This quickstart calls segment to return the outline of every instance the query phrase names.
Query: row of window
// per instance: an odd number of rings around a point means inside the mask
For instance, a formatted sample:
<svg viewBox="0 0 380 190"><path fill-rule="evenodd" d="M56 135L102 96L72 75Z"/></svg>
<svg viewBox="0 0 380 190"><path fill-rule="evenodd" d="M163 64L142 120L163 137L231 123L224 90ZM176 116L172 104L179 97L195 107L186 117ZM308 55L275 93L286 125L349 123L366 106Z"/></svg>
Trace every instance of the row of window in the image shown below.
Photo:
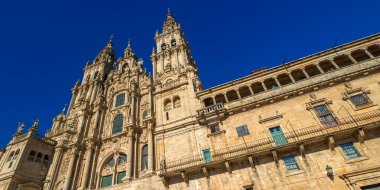
<svg viewBox="0 0 380 190"><path fill-rule="evenodd" d="M168 47L169 46L165 43L164 42L161 46L162 51L163 50L166 50ZM176 40L174 39L171 40L171 45L172 47L176 46Z"/></svg>
<svg viewBox="0 0 380 190"><path fill-rule="evenodd" d="M49 155L46 154L44 155L41 153L40 152L36 153L36 151L32 150L29 154L27 160L30 161L38 163L43 163L41 164L48 165L49 163Z"/></svg>

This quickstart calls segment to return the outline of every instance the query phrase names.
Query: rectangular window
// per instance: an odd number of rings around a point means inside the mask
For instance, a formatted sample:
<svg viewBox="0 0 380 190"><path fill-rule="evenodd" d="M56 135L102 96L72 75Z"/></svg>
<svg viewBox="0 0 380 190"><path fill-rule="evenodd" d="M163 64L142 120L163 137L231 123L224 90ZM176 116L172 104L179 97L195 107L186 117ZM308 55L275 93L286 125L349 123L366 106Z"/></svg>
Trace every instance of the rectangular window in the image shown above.
<svg viewBox="0 0 380 190"><path fill-rule="evenodd" d="M219 124L217 123L215 123L211 125L210 126L211 133L215 133L220 132Z"/></svg>
<svg viewBox="0 0 380 190"><path fill-rule="evenodd" d="M289 156L287 157L283 157L284 162L287 170L290 172L294 171L298 171L299 169L299 167L296 161L294 156Z"/></svg>
<svg viewBox="0 0 380 190"><path fill-rule="evenodd" d="M287 144L287 141L280 127L278 126L279 127L274 127L269 129L271 133L271 135L277 147L278 146L279 146Z"/></svg>
<svg viewBox="0 0 380 190"><path fill-rule="evenodd" d="M118 184L122 183L122 179L126 176L126 172L124 170L123 172L119 172L117 176L117 184Z"/></svg>
<svg viewBox="0 0 380 190"><path fill-rule="evenodd" d="M116 97L115 106L116 107L123 105L124 105L125 95L126 94L121 94Z"/></svg>
<svg viewBox="0 0 380 190"><path fill-rule="evenodd" d="M107 175L109 176L103 176L102 178L102 182L101 187L107 187L112 185L112 175Z"/></svg>
<svg viewBox="0 0 380 190"><path fill-rule="evenodd" d="M10 162L8 168L11 168L13 164L13 162Z"/></svg>
<svg viewBox="0 0 380 190"><path fill-rule="evenodd" d="M211 153L210 149L204 149L203 152L204 159L206 163L208 163L212 161Z"/></svg>
<svg viewBox="0 0 380 190"><path fill-rule="evenodd" d="M353 96L352 96L349 98L352 103L356 106L360 106L365 105L370 103L368 99L366 98L364 94L358 94Z"/></svg>
<svg viewBox="0 0 380 190"><path fill-rule="evenodd" d="M321 122L324 126L333 126L337 124L337 122L336 120L330 111L327 107L326 105L322 105L314 107L314 109Z"/></svg>
<svg viewBox="0 0 380 190"><path fill-rule="evenodd" d="M340 146L342 149L344 153L350 160L356 158L361 157L360 153L357 150L352 142L350 142L348 143L340 144Z"/></svg>
<svg viewBox="0 0 380 190"><path fill-rule="evenodd" d="M238 136L239 137L240 137L244 136L249 135L249 131L247 125L242 125L244 126L240 126L236 128L236 129Z"/></svg>

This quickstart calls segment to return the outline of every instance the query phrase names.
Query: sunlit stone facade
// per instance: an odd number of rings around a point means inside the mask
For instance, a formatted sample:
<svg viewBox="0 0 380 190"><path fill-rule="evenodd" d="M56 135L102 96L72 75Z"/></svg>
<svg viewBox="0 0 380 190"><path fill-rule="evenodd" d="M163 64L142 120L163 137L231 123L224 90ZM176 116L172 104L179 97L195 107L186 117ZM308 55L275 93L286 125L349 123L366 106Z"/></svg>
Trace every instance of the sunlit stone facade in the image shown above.
<svg viewBox="0 0 380 190"><path fill-rule="evenodd" d="M380 183L380 76L380 33L296 60L277 67L260 69L245 77L204 90L198 75L198 68L191 54L189 45L180 26L169 12L161 30L155 34L156 45L151 54L153 69L152 75L143 70L143 61L133 52L130 43L124 51L123 57L116 59L111 39L92 62L86 64L82 82L78 81L72 89L72 98L68 109L54 118L52 127L43 137L37 133L38 121L23 135L24 125L20 125L12 141L0 153L0 188L5 190L22 189L66 190L83 189L149 190L167 189L171 190L190 189L230 190L270 189L380 189ZM209 75L218 75L210 70Z"/></svg>

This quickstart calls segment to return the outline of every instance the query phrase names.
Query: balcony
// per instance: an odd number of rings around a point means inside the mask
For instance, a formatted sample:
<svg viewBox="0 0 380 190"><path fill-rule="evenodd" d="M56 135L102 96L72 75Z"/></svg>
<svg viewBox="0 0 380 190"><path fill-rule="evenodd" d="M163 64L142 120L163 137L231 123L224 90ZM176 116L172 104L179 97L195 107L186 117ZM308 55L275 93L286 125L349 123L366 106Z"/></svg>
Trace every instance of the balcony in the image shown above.
<svg viewBox="0 0 380 190"><path fill-rule="evenodd" d="M202 125L202 123L206 123L211 121L219 119L225 116L226 114L226 110L223 103L217 103L217 104L206 107L199 110L197 110L197 119Z"/></svg>
<svg viewBox="0 0 380 190"><path fill-rule="evenodd" d="M160 175L164 177L169 176L178 175L182 172L186 171L186 172L201 168L205 166L213 165L230 160L242 158L255 154L266 153L279 148L306 142L310 142L319 138L325 138L340 133L348 131L353 131L380 124L380 109L371 111L340 119L333 124L335 125L317 125L304 128L287 133L280 137L267 137L257 140L217 150L211 151L211 159L205 159L202 153L194 156L188 157L173 161L167 162L163 160L160 167ZM206 111L214 111L218 108L209 108L202 109Z"/></svg>

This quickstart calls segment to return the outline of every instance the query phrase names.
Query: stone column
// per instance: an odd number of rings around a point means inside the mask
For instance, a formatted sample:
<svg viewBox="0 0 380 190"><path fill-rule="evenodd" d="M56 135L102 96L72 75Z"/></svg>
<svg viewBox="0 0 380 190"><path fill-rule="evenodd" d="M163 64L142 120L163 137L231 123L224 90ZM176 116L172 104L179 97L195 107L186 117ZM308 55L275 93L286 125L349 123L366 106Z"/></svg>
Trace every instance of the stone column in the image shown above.
<svg viewBox="0 0 380 190"><path fill-rule="evenodd" d="M280 86L281 88L281 85L277 78L274 78L275 81L279 88Z"/></svg>
<svg viewBox="0 0 380 190"><path fill-rule="evenodd" d="M310 78L310 77L306 71L302 69L302 71L306 77L306 78Z"/></svg>
<svg viewBox="0 0 380 190"><path fill-rule="evenodd" d="M330 60L330 61L335 68L336 69L340 68L339 67L335 62L334 60Z"/></svg>
<svg viewBox="0 0 380 190"><path fill-rule="evenodd" d="M95 81L95 89L92 93L91 97L90 102L91 103L95 100L97 92L98 92L99 84L99 82L97 81Z"/></svg>
<svg viewBox="0 0 380 190"><path fill-rule="evenodd" d="M70 190L71 183L72 181L72 177L74 172L75 162L77 158L78 151L78 147L74 146L73 147L71 152L71 156L67 171L66 175L66 179L64 185L63 190Z"/></svg>
<svg viewBox="0 0 380 190"><path fill-rule="evenodd" d="M371 59L375 57L366 49L364 49L364 51Z"/></svg>
<svg viewBox="0 0 380 190"><path fill-rule="evenodd" d="M293 84L294 82L295 84L295 80L291 74L292 73L287 73Z"/></svg>
<svg viewBox="0 0 380 190"><path fill-rule="evenodd" d="M358 62L349 54L348 53L348 58L355 64Z"/></svg>
<svg viewBox="0 0 380 190"><path fill-rule="evenodd" d="M56 148L55 151L53 158L53 160L49 168L49 170L46 179L47 179L47 183L45 185L44 189L47 190L52 190L53 186L54 188L55 178L56 174L59 168L58 165L58 163L60 163L62 159L63 151L62 146L61 148L60 146Z"/></svg>
<svg viewBox="0 0 380 190"><path fill-rule="evenodd" d="M0 162L2 158L5 151L6 150L0 149Z"/></svg>
<svg viewBox="0 0 380 190"><path fill-rule="evenodd" d="M150 121L148 124L148 170L152 171L154 170L153 165L154 155L154 151L153 147L154 145L153 132L154 132L152 123Z"/></svg>
<svg viewBox="0 0 380 190"><path fill-rule="evenodd" d="M90 101L91 97L94 87L94 83L92 83L88 85L90 85L88 92L87 90L86 98L86 101Z"/></svg>
<svg viewBox="0 0 380 190"><path fill-rule="evenodd" d="M72 96L70 102L67 112L68 113L69 113L72 107L75 103L75 101L77 96L77 92L74 92L77 90L73 90L72 92Z"/></svg>
<svg viewBox="0 0 380 190"><path fill-rule="evenodd" d="M320 66L318 65L320 64L315 64L315 65L322 75L324 72Z"/></svg>
<svg viewBox="0 0 380 190"><path fill-rule="evenodd" d="M265 87L264 83L260 82L260 83L262 86L265 92L266 91L268 90L266 86Z"/></svg>
<svg viewBox="0 0 380 190"><path fill-rule="evenodd" d="M129 131L127 135L128 142L127 149L127 166L126 177L128 180L132 178L133 174L132 176L132 166L133 150L133 132L131 131ZM131 130L130 128L129 130Z"/></svg>
<svg viewBox="0 0 380 190"><path fill-rule="evenodd" d="M86 161L83 173L83 178L81 182L81 189L84 189L88 187L89 186L87 186L90 173L91 165L92 165L91 163L93 155L94 143L90 140L91 141L87 141L86 159Z"/></svg>

